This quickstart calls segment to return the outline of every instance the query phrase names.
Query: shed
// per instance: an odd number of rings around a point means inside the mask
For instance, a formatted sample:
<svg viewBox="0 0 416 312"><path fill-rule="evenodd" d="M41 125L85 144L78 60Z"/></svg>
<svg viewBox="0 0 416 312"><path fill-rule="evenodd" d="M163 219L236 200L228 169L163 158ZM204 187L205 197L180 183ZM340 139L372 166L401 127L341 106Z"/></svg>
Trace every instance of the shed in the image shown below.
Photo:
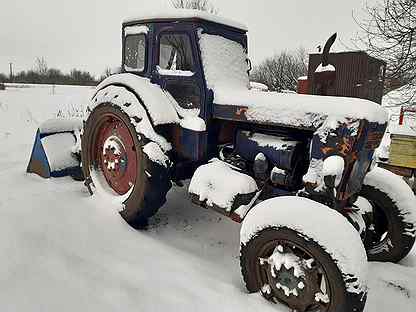
<svg viewBox="0 0 416 312"><path fill-rule="evenodd" d="M335 67L336 77L334 82L327 90L327 95L336 96L354 97L358 98L367 99L381 104L385 74L386 63L383 61L370 56L365 51L353 51L349 52L330 53L328 59L330 64ZM319 87L315 77L315 73L322 60L322 54L309 54L309 61L308 75L309 87L309 94L319 94Z"/></svg>

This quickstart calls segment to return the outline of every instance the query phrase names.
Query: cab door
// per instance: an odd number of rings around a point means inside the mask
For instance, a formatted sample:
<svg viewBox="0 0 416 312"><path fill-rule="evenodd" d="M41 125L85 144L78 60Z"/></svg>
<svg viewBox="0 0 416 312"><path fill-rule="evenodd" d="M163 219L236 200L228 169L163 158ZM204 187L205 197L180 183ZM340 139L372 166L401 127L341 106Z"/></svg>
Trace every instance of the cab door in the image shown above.
<svg viewBox="0 0 416 312"><path fill-rule="evenodd" d="M203 95L201 83L202 79L197 58L194 54L194 47L191 36L186 32L173 32L168 31L162 32L158 35L158 50L156 66L156 75L160 76L161 85L165 90L169 91L178 103L182 109L197 109L201 110Z"/></svg>
<svg viewBox="0 0 416 312"><path fill-rule="evenodd" d="M177 152L179 157L186 160L197 161L203 160L206 156L206 143L207 139L206 130L204 104L205 95L203 85L201 66L199 62L196 42L191 32L183 31L179 31L175 27L175 31L161 29L157 36L156 59L154 73L162 89L168 91L178 104L176 109L182 121L180 125L175 128L173 135L173 143Z"/></svg>

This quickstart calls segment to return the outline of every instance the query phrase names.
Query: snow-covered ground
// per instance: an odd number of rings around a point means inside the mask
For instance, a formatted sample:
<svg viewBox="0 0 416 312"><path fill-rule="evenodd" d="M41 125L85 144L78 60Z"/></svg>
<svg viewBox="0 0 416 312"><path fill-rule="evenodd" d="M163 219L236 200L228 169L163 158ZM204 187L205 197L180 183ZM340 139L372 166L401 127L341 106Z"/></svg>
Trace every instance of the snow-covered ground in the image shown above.
<svg viewBox="0 0 416 312"><path fill-rule="evenodd" d="M67 178L45 180L25 173L36 128L42 121L56 116L58 111L64 116L79 115L78 109L94 91L91 87L33 86L29 88L8 88L0 94L0 311L165 311L171 309L178 311L288 311L283 307L269 304L258 295L247 295L240 278L239 265L239 225L211 211L194 206L188 201L185 189L176 188L171 191L167 203L153 221L148 231L136 231L124 223L112 206L105 202L90 197L83 184ZM400 264L371 263L367 312L414 311L416 304L416 249Z"/></svg>

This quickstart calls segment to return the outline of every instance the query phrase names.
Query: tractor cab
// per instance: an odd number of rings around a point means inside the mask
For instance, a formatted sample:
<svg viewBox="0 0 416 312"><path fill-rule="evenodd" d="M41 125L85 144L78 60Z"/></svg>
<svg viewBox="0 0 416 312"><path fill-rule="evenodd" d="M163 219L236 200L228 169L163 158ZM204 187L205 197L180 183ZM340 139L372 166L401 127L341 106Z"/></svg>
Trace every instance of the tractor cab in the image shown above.
<svg viewBox="0 0 416 312"><path fill-rule="evenodd" d="M195 110L199 110L199 116L206 121L209 117L209 105L212 100L212 94L209 93L204 73L203 59L201 55L200 40L205 35L212 35L240 46L242 51L247 52L247 30L245 26L232 21L194 10L178 10L177 15L161 15L131 18L124 21L122 35L123 40L122 61L122 71L126 73L133 73L145 77L150 78L152 82L157 84L170 93L179 105L181 110ZM244 74L248 82L248 65L246 57L243 61L245 69ZM225 58L227 51L218 51L219 54L225 52Z"/></svg>
<svg viewBox="0 0 416 312"><path fill-rule="evenodd" d="M217 153L218 133L222 126L213 120L213 88L212 81L220 82L229 79L241 82L248 88L249 82L248 76L250 63L247 57L247 28L239 23L213 15L193 10L178 10L174 14L129 18L124 21L122 27L122 72L141 76L149 79L153 83L158 85L173 99L172 103L181 119L179 125L160 126L158 130L162 132L174 146L173 151L179 163L191 164L188 170L179 165L178 172L191 174L195 168L195 164L206 161ZM214 68L221 68L223 73L216 73ZM208 53L213 57L207 58ZM215 60L222 60L221 64Z"/></svg>

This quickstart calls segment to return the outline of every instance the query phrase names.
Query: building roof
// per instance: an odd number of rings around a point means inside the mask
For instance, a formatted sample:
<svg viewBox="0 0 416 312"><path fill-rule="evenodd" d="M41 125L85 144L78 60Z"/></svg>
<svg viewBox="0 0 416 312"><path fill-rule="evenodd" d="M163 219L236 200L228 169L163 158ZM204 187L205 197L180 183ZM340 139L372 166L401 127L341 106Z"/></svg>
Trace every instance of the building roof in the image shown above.
<svg viewBox="0 0 416 312"><path fill-rule="evenodd" d="M248 30L247 26L234 20L230 19L217 15L197 10L185 9L169 9L161 12L157 12L153 11L146 13L141 12L140 14L129 17L123 20L123 23L128 23L144 21L149 22L153 21L176 20L190 20L195 19L207 21L217 23L244 31Z"/></svg>

